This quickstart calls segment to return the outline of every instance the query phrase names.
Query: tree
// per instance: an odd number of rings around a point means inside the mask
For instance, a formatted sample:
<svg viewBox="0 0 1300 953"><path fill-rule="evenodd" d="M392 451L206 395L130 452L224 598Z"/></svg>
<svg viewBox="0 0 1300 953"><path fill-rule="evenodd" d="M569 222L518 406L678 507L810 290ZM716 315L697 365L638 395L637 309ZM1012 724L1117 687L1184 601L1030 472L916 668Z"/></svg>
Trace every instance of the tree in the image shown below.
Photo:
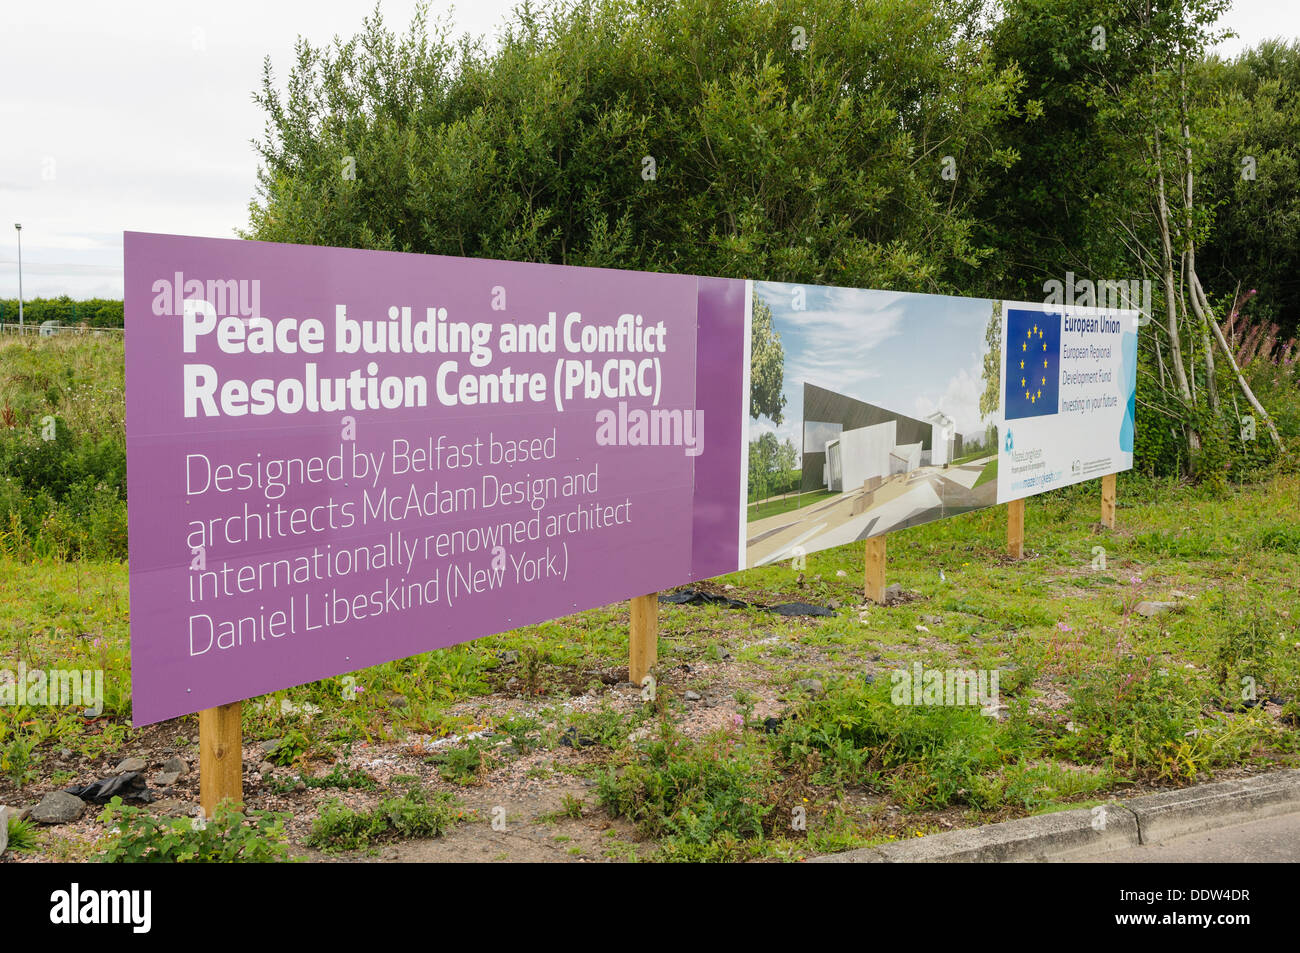
<svg viewBox="0 0 1300 953"><path fill-rule="evenodd" d="M990 129L1015 108L1019 71L993 64L977 43L987 0L677 0L582 0L539 12L522 5L493 50L469 38L455 43L421 11L406 34L397 36L373 13L356 36L321 49L301 40L283 92L268 61L256 100L267 115L258 185L247 238L865 287L958 292L960 276L989 255L973 241L973 201L1012 157L988 146ZM949 156L958 176L943 178Z"/></svg>
<svg viewBox="0 0 1300 953"><path fill-rule="evenodd" d="M985 345L987 349L984 356L982 375L984 388L979 400L979 410L982 418L996 417L1001 407L1001 369L1002 303L999 299L992 303L991 316L985 332Z"/></svg>
<svg viewBox="0 0 1300 953"><path fill-rule="evenodd" d="M788 478L792 471L796 471L800 469L798 450L788 437L780 446L777 457L777 468L784 480Z"/></svg>
<svg viewBox="0 0 1300 953"><path fill-rule="evenodd" d="M784 385L784 352L778 335L774 327L772 312L767 304L755 295L751 326L751 378L750 415L756 419L765 415L777 424L782 423L786 399L782 392Z"/></svg>
<svg viewBox="0 0 1300 953"><path fill-rule="evenodd" d="M779 451L779 442L775 434L769 431L764 433L756 440L750 442L748 458L749 470L749 493L754 501L760 501L770 496L773 487Z"/></svg>
<svg viewBox="0 0 1300 953"><path fill-rule="evenodd" d="M1237 287L1256 290L1251 309L1261 320L1277 322L1283 338L1300 333L1300 42L1266 41L1230 62L1214 56L1192 66L1188 80L1203 102L1198 188L1214 211L1213 228L1201 242L1197 257L1198 269L1208 287L1223 289L1220 297Z"/></svg>
<svg viewBox="0 0 1300 953"><path fill-rule="evenodd" d="M1204 130L1215 125L1206 112L1204 88L1196 82L1196 68L1222 32L1214 27L1228 0L1009 0L992 36L999 61L1024 68L1028 94L1037 105L1025 109L1026 122L1009 116L1001 130L1022 158L1022 174L1002 195L986 195L990 232L998 235L1022 289L1030 289L1044 274L1063 279L1067 270L1096 279L1148 278L1157 290L1148 325L1139 334L1138 397L1145 420L1136 450L1168 469L1196 468L1212 478L1221 473L1227 435L1234 425L1223 418L1220 389L1236 385L1273 433L1271 422L1235 365L1199 277L1196 254L1212 233L1217 198L1204 198L1195 187L1206 161L1200 151ZM1225 359L1227 374L1220 373L1216 353ZM1167 439L1171 424L1178 440Z"/></svg>

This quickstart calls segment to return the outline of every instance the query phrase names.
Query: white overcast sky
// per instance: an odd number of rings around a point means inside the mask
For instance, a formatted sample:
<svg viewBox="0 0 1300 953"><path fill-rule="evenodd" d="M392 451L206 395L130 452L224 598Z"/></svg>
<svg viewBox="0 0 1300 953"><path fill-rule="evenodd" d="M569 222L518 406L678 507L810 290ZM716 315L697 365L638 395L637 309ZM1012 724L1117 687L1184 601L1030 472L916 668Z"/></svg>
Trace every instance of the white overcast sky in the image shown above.
<svg viewBox="0 0 1300 953"><path fill-rule="evenodd" d="M23 296L120 297L122 290L121 233L129 229L227 238L247 223L247 206L254 193L257 158L249 142L262 136L263 116L250 97L259 86L263 56L270 55L279 79L285 77L298 34L318 44L356 33L373 0L225 0L217 4L187 0L52 0L0 0L0 297L15 297L18 289L16 223L22 223ZM1237 0L1225 23L1241 35L1220 50L1228 56L1269 36L1300 36L1300 0ZM492 37L515 4L514 0L469 0L455 7L446 0L431 0L430 16L449 15L456 31ZM390 27L405 28L417 3L413 0L382 0L381 9Z"/></svg>

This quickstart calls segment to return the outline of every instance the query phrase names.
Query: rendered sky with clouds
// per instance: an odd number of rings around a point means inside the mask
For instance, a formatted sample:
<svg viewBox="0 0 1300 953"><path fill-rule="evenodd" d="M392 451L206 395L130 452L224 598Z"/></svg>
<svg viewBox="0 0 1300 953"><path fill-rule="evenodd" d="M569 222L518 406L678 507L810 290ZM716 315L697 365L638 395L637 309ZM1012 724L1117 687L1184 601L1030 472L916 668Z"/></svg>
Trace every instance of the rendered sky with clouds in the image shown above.
<svg viewBox="0 0 1300 953"><path fill-rule="evenodd" d="M980 433L985 429L978 410L986 329L991 315L991 301L984 299L805 286L804 310L795 310L792 290L800 286L756 281L755 293L770 306L785 356L783 393L787 401L780 426L764 418L750 422L751 440L770 429L801 447L803 382L809 383L919 419L939 410L953 418L960 434Z"/></svg>

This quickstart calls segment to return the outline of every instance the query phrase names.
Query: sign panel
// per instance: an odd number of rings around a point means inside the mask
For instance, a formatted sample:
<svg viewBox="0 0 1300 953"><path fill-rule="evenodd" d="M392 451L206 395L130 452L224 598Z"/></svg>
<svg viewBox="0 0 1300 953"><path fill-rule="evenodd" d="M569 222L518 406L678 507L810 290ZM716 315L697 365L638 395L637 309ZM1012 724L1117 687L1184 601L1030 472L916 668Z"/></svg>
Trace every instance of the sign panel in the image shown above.
<svg viewBox="0 0 1300 953"><path fill-rule="evenodd" d="M127 232L125 236L128 465L134 719L145 724L744 568L776 562L1132 466L1136 314L1064 311L1039 304Z"/></svg>
<svg viewBox="0 0 1300 953"><path fill-rule="evenodd" d="M762 282L754 283L747 472L745 566L762 566L1132 467L1137 311L1093 311L984 299Z"/></svg>
<svg viewBox="0 0 1300 953"><path fill-rule="evenodd" d="M736 474L746 299L744 281L130 233L125 236L129 514L135 722L141 725L736 569L741 487Z"/></svg>
<svg viewBox="0 0 1300 953"><path fill-rule="evenodd" d="M1007 501L1132 468L1135 421L1138 311L1006 303L1003 354L1004 432L1000 441L998 464L998 501Z"/></svg>

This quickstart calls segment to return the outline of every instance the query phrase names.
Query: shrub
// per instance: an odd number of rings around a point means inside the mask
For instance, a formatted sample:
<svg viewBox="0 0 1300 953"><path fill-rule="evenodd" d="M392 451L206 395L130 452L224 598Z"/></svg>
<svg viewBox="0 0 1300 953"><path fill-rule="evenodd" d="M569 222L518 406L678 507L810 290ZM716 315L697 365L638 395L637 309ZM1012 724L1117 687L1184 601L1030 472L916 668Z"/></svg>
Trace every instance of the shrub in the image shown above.
<svg viewBox="0 0 1300 953"><path fill-rule="evenodd" d="M1096 666L1076 678L1071 687L1074 734L1062 740L1061 747L1068 751L1075 749L1086 758L1106 760L1117 769L1139 776L1169 774L1176 754L1188 735L1199 727L1201 704L1199 694L1180 672L1157 668L1153 659L1129 657L1112 664Z"/></svg>
<svg viewBox="0 0 1300 953"><path fill-rule="evenodd" d="M665 726L659 738L638 746L630 763L602 772L597 779L597 798L610 814L628 818L644 836L667 839L665 859L721 860L736 859L745 852L745 842L763 837L765 821L775 806L768 793L780 781L768 751L752 740L721 731L696 742Z"/></svg>
<svg viewBox="0 0 1300 953"><path fill-rule="evenodd" d="M386 799L370 811L358 812L335 800L328 803L314 822L306 843L327 850L347 850L366 847L379 842L410 838L429 838L441 836L467 815L457 798L447 793L439 793L430 797L423 788L413 787L400 797Z"/></svg>
<svg viewBox="0 0 1300 953"><path fill-rule="evenodd" d="M850 683L836 686L823 697L809 702L783 725L777 742L788 759L798 761L816 753L822 763L819 780L840 785L863 783L884 788L909 807L943 807L953 803L966 803L979 808L996 804L1000 787L980 778L1037 751L1034 733L1020 705L1005 724L981 713L979 707L942 705L894 705L888 682L872 685Z"/></svg>
<svg viewBox="0 0 1300 953"><path fill-rule="evenodd" d="M109 863L262 862L282 862L290 859L283 827L288 815L255 810L247 815L226 804L218 805L213 820L206 822L191 818L170 819L150 816L143 809L123 804L120 797L114 797L101 815L100 820L116 826L116 833L100 859Z"/></svg>

